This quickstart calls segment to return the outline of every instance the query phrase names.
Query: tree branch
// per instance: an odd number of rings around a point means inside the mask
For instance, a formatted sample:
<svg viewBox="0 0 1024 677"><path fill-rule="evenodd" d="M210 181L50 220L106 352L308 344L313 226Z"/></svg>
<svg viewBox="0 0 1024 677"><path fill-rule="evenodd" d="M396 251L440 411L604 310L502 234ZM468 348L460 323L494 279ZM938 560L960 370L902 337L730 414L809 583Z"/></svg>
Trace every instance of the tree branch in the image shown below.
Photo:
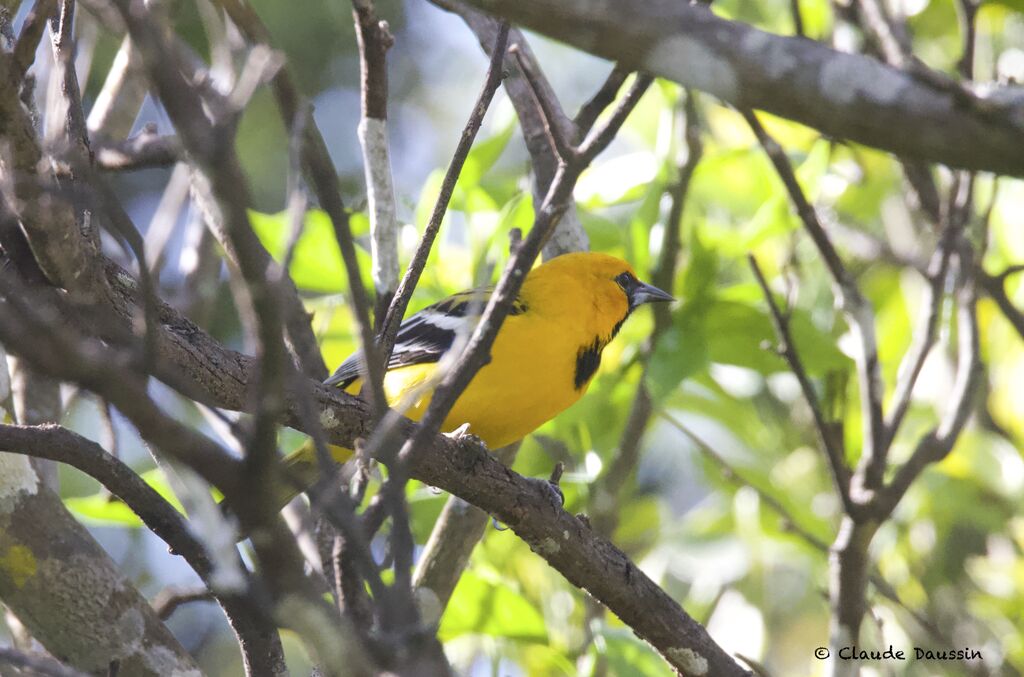
<svg viewBox="0 0 1024 677"><path fill-rule="evenodd" d="M42 458L72 466L93 478L132 509L152 532L167 543L172 552L184 558L208 586L215 570L202 545L190 532L181 514L127 466L93 442L57 425L33 426L0 425L0 450ZM283 654L276 628L266 609L254 604L252 598L260 596L220 589L210 586L237 636L247 674L285 675ZM165 617L157 607L158 616Z"/></svg>
<svg viewBox="0 0 1024 677"><path fill-rule="evenodd" d="M938 249L933 256L928 268L928 284L922 306L922 315L911 346L901 362L888 415L886 419L885 446L889 446L896 435L910 404L912 392L917 379L937 336L950 258L954 244L954 240L960 229L952 227L952 219L946 226L945 232Z"/></svg>
<svg viewBox="0 0 1024 677"><path fill-rule="evenodd" d="M589 52L714 95L740 109L755 108L811 126L832 137L843 138L922 161L1020 176L1024 175L1024 157L1015 150L1024 144L1024 128L1011 122L1024 112L1024 96L1015 88L1003 88L984 98L938 85L935 79L897 70L862 55L842 53L814 41L774 35L734 21L719 18L704 6L667 0L653 0L637 5L588 0L469 0L472 5ZM951 139L948 129L959 130Z"/></svg>
<svg viewBox="0 0 1024 677"><path fill-rule="evenodd" d="M505 25L499 33L491 58L484 84L463 130L458 144L444 176L436 202L415 253L388 308L386 316L381 326L379 343L382 358L385 363L390 359L399 327L426 263L442 222L462 169L490 104L503 76L503 65L509 28Z"/></svg>
<svg viewBox="0 0 1024 677"><path fill-rule="evenodd" d="M93 149L97 168L108 171L126 171L169 166L184 159L180 143L176 136L161 136L146 129L138 134L122 141L110 141L103 137L93 139Z"/></svg>
<svg viewBox="0 0 1024 677"><path fill-rule="evenodd" d="M791 334L787 319L778 306L754 255L748 255L748 262L761 289L768 305L773 325L779 341L779 352L796 378L813 417L816 431L830 469L834 488L847 514L855 514L859 509L852 501L850 495L850 480L851 472L847 464L834 427L826 419L813 385L801 361Z"/></svg>
<svg viewBox="0 0 1024 677"><path fill-rule="evenodd" d="M82 672L68 666L45 654L37 655L18 651L14 649L0 647L0 664L21 670L30 670L31 674L43 677L87 677L87 673Z"/></svg>
<svg viewBox="0 0 1024 677"><path fill-rule="evenodd" d="M808 201L783 150L766 131L751 111L741 111L745 118L775 167L804 226L818 250L831 276L837 305L841 308L856 339L858 348L855 358L858 375L863 423L861 462L848 490L854 503L860 501L855 494L863 490L874 491L880 487L888 448L884 445L885 429L882 411L883 387L872 308L846 269L820 222L816 211Z"/></svg>
<svg viewBox="0 0 1024 677"><path fill-rule="evenodd" d="M531 160L533 172L533 196L535 205L540 204L547 193L558 165L558 158L547 137L540 110L535 101L535 95L547 99L550 103L549 108L555 113L555 123L569 139L577 139L578 132L563 111L557 97L540 68L524 35L515 28L509 30L509 43L518 46L519 57L515 61L509 60L505 65L508 74L504 82L505 89L514 106ZM580 222L574 204L569 206L556 229L544 247L543 254L545 260L570 251L584 251L589 249L589 239ZM501 22L456 0L430 0L436 5L461 17L476 36L485 52L492 53ZM533 82L527 82L524 72L518 65L519 60L527 62L533 75Z"/></svg>
<svg viewBox="0 0 1024 677"><path fill-rule="evenodd" d="M961 259L961 275L967 276L957 294L958 354L957 374L947 408L938 425L921 438L909 460L900 467L891 481L882 491L877 508L879 515L884 517L891 513L913 482L927 465L940 461L951 451L969 417L981 371L980 366L980 343L973 273L971 269L973 261Z"/></svg>
<svg viewBox="0 0 1024 677"><path fill-rule="evenodd" d="M353 1L356 34L360 55L362 116L358 128L358 135L363 154L368 206L370 214L372 270L376 291L376 330L380 331L383 315L397 287L399 270L398 251L398 230L387 127L387 80L386 54L393 41L386 22L378 19L373 4L368 0Z"/></svg>

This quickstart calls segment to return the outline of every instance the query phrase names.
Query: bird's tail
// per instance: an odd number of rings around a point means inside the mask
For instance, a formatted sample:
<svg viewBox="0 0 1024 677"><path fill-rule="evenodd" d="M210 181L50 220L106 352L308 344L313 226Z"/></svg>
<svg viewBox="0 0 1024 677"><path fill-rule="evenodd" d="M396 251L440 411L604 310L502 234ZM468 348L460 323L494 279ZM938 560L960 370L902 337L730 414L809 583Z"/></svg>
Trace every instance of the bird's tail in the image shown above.
<svg viewBox="0 0 1024 677"><path fill-rule="evenodd" d="M302 491L310 487L319 477L319 467L313 442L310 438L300 447L286 456L282 462L284 466L282 474L286 479L291 491L282 493L283 502L277 508L282 508ZM339 463L344 463L352 457L353 451L344 447L333 445L328 445L328 449L333 459Z"/></svg>
<svg viewBox="0 0 1024 677"><path fill-rule="evenodd" d="M320 470L316 456L315 447L311 439L280 461L283 465L282 471L278 476L279 480L270 493L274 511L278 512L300 493L313 485L319 477ZM328 449L336 462L343 463L353 456L352 450L339 446L329 445ZM231 510L223 502L222 509Z"/></svg>

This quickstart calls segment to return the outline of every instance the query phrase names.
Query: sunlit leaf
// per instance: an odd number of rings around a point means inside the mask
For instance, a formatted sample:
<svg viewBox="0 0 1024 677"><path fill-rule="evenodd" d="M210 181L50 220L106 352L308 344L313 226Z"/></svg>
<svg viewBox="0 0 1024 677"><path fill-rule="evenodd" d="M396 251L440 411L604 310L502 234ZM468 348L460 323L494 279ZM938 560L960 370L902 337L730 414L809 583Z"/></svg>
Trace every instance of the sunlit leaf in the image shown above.
<svg viewBox="0 0 1024 677"><path fill-rule="evenodd" d="M289 273L297 286L306 290L323 293L337 293L348 288L347 277L341 258L333 226L327 214L320 210L311 210L306 213L301 235L296 245ZM250 220L254 230L262 243L276 260L283 261L292 233L291 217L287 210L276 214L250 213ZM368 225L365 215L354 214L349 218L354 237L367 231ZM357 254L363 271L369 271L368 255L357 246Z"/></svg>
<svg viewBox="0 0 1024 677"><path fill-rule="evenodd" d="M505 582L485 579L468 570L460 579L441 622L439 635L444 641L468 633L480 633L492 636L529 641L544 641L548 635L543 617L533 604Z"/></svg>
<svg viewBox="0 0 1024 677"><path fill-rule="evenodd" d="M142 521L125 503L105 492L98 492L87 496L66 498L64 502L66 507L85 522L103 525L117 525L129 527L143 527ZM141 478L161 496L180 512L183 512L183 508L174 493L164 479L162 471L154 469L141 474Z"/></svg>
<svg viewBox="0 0 1024 677"><path fill-rule="evenodd" d="M693 375L707 366L709 359L709 338L706 334L704 324L695 322L688 327L684 319L679 321L660 336L651 357L646 381L653 399L659 400L678 387L683 380ZM684 318L695 314L684 312L679 315Z"/></svg>
<svg viewBox="0 0 1024 677"><path fill-rule="evenodd" d="M490 137L482 140L477 139L467 156L459 178L459 187L464 188L478 185L483 177L492 167L504 151L516 127L516 118L510 118L503 128Z"/></svg>

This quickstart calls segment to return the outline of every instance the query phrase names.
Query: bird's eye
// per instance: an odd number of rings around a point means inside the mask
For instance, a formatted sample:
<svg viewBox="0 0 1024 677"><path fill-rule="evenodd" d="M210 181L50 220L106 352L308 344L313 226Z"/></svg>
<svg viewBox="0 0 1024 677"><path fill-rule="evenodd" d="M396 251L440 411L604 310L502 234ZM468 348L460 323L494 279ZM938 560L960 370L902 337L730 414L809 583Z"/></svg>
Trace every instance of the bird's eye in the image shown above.
<svg viewBox="0 0 1024 677"><path fill-rule="evenodd" d="M637 280L630 272L623 272L614 278L617 283L623 290L628 292L630 288L636 284Z"/></svg>

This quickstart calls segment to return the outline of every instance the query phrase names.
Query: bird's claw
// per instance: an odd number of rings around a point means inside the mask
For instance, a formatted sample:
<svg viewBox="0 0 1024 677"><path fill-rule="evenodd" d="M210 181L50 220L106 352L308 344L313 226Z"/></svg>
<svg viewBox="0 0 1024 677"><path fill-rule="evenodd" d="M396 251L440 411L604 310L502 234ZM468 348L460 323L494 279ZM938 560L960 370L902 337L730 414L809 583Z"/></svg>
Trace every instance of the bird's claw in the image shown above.
<svg viewBox="0 0 1024 677"><path fill-rule="evenodd" d="M467 435L470 428L470 423L464 423L454 430L448 433L444 433L444 435L456 441L460 440Z"/></svg>
<svg viewBox="0 0 1024 677"><path fill-rule="evenodd" d="M561 489L559 483L549 481L546 482L546 483L551 493L553 501L552 502L556 504L558 508L564 508L565 504L565 498L564 493Z"/></svg>
<svg viewBox="0 0 1024 677"><path fill-rule="evenodd" d="M560 487L560 480L564 471L564 463L558 462L553 469L549 479L547 482L550 489L556 498L558 508L564 508L565 502L565 497L563 492Z"/></svg>

